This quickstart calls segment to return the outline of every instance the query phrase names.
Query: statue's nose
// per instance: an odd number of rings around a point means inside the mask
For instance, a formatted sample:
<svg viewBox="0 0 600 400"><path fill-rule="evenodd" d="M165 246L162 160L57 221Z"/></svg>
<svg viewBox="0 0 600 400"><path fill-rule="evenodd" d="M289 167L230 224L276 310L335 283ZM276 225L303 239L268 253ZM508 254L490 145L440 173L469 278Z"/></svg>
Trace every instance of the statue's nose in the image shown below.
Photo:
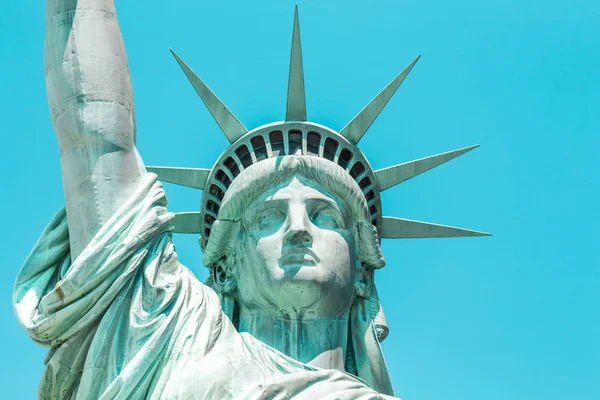
<svg viewBox="0 0 600 400"><path fill-rule="evenodd" d="M304 207L294 207L290 209L290 225L284 239L284 244L296 245L308 247L312 246L313 240L310 227L310 221Z"/></svg>
<svg viewBox="0 0 600 400"><path fill-rule="evenodd" d="M296 230L294 231L290 230L286 235L285 239L285 243L291 245L302 246L307 247L311 247L313 239L309 232L305 230Z"/></svg>

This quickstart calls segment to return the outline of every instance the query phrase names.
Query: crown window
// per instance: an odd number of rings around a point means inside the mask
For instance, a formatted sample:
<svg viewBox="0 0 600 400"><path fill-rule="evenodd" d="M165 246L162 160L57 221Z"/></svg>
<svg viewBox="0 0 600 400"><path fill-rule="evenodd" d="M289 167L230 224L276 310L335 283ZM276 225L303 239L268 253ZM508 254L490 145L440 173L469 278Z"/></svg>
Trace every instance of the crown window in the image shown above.
<svg viewBox="0 0 600 400"><path fill-rule="evenodd" d="M246 145L242 145L237 148L235 152L238 157L244 168L246 168L252 165L252 161L250 153L247 146Z"/></svg>
<svg viewBox="0 0 600 400"><path fill-rule="evenodd" d="M273 156L283 155L284 153L284 148L283 135L282 131L277 130L279 131L273 131L269 133L269 142L270 140Z"/></svg>
<svg viewBox="0 0 600 400"><path fill-rule="evenodd" d="M314 132L309 132L307 136L307 150L308 154L317 155L318 155L319 152L320 136L318 133Z"/></svg>
<svg viewBox="0 0 600 400"><path fill-rule="evenodd" d="M211 200L210 199L207 203L207 209L211 211L216 215L218 215L219 209L220 208L218 204Z"/></svg>
<svg viewBox="0 0 600 400"><path fill-rule="evenodd" d="M331 138L327 138L325 142L324 149L324 155L323 153L324 158L329 159L327 160L333 161L335 157L336 152L339 146L338 142Z"/></svg>
<svg viewBox="0 0 600 400"><path fill-rule="evenodd" d="M359 183L360 188L364 190L365 188L371 184L371 181L369 177L364 177Z"/></svg>
<svg viewBox="0 0 600 400"><path fill-rule="evenodd" d="M298 130L290 130L288 134L289 144L289 153L287 154L295 154L298 149L302 150L302 132Z"/></svg>
<svg viewBox="0 0 600 400"><path fill-rule="evenodd" d="M210 188L210 194L214 196L220 200L222 200L224 196L224 192L217 186L213 184Z"/></svg>
<svg viewBox="0 0 600 400"><path fill-rule="evenodd" d="M257 160L257 162L265 159L268 157L266 149L265 142L264 138L261 136L256 136L251 139L251 144L254 150L255 155Z"/></svg>
<svg viewBox="0 0 600 400"><path fill-rule="evenodd" d="M224 162L225 167L229 170L234 177L235 178L239 173L239 168L237 164L233 159L232 157L228 157Z"/></svg>
<svg viewBox="0 0 600 400"><path fill-rule="evenodd" d="M222 183L223 183L224 186L228 188L230 186L231 182L231 181L228 176L227 176L223 170L219 169L216 174L216 179Z"/></svg>
<svg viewBox="0 0 600 400"><path fill-rule="evenodd" d="M339 156L338 163L342 168L347 168L348 164L348 163L352 157L352 153L347 149L343 149Z"/></svg>
<svg viewBox="0 0 600 400"><path fill-rule="evenodd" d="M350 175L354 178L355 178L363 172L365 171L365 169L364 165L360 162L356 162L350 171Z"/></svg>

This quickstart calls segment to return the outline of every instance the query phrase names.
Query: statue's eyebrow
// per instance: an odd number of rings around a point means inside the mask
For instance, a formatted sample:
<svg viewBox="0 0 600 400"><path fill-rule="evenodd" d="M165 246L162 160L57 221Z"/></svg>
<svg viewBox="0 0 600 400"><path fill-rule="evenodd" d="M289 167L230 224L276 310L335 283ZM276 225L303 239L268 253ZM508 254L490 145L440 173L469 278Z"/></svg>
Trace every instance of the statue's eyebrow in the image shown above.
<svg viewBox="0 0 600 400"><path fill-rule="evenodd" d="M252 204L248 207L244 213L247 216L252 217L266 209L274 207L283 206L287 206L289 199L287 198L281 198L273 199L272 197L268 197L262 201Z"/></svg>
<svg viewBox="0 0 600 400"><path fill-rule="evenodd" d="M314 196L309 195L305 198L308 204L309 203L324 203L333 208L339 211L340 211L340 208L337 202L332 199L328 197Z"/></svg>

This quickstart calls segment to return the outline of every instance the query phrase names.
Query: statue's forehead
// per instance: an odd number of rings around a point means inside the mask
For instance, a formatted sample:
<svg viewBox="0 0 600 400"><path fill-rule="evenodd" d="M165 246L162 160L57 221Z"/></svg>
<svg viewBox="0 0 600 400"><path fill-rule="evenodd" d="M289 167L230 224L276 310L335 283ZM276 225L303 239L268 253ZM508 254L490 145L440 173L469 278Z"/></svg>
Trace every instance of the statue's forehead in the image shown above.
<svg viewBox="0 0 600 400"><path fill-rule="evenodd" d="M277 200L307 200L312 199L325 201L337 207L341 207L343 203L335 195L315 181L302 175L295 175L273 187L268 189L262 193L251 203L250 208L261 203Z"/></svg>

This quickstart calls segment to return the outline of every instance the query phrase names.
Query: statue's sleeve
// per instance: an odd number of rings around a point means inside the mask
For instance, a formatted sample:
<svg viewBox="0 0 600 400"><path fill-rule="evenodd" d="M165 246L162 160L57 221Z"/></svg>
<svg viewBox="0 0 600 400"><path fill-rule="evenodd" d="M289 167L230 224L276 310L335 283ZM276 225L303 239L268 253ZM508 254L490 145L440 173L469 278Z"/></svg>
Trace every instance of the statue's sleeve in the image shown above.
<svg viewBox="0 0 600 400"><path fill-rule="evenodd" d="M229 337L234 336L234 330L222 313L218 297L211 289L200 283L188 269L179 262L171 237L173 214L167 211L164 190L154 174L148 174L136 192L102 227L76 260L71 260L69 253L69 229L67 214L62 210L54 217L36 244L19 272L13 291L14 310L19 322L36 342L52 348L46 359L46 367L39 389L40 399L103 398L118 399L145 398L145 393L159 393L170 377L180 376L191 353L200 358L211 349L221 336L223 327L229 327Z"/></svg>
<svg viewBox="0 0 600 400"><path fill-rule="evenodd" d="M74 260L99 230L136 190L146 172L135 147L136 127L132 86L127 59L113 0L46 0L45 76L51 116L59 144L64 194L70 234L71 252Z"/></svg>
<svg viewBox="0 0 600 400"><path fill-rule="evenodd" d="M68 219L64 210L59 211L45 230L24 263L17 277L13 293L13 304L19 321L34 340L45 346L56 347L76 334L96 323L118 296L124 296L124 288L136 281L135 276L142 277L150 262L160 259L162 270L153 273L163 272L161 279L171 275L163 273L166 265L164 258L169 251L176 261L169 230L173 214L167 212L164 191L159 183L155 182L152 175L148 175L148 179L111 219L104 225L77 259L72 261L69 250L69 234ZM175 268L184 268L177 262Z"/></svg>

